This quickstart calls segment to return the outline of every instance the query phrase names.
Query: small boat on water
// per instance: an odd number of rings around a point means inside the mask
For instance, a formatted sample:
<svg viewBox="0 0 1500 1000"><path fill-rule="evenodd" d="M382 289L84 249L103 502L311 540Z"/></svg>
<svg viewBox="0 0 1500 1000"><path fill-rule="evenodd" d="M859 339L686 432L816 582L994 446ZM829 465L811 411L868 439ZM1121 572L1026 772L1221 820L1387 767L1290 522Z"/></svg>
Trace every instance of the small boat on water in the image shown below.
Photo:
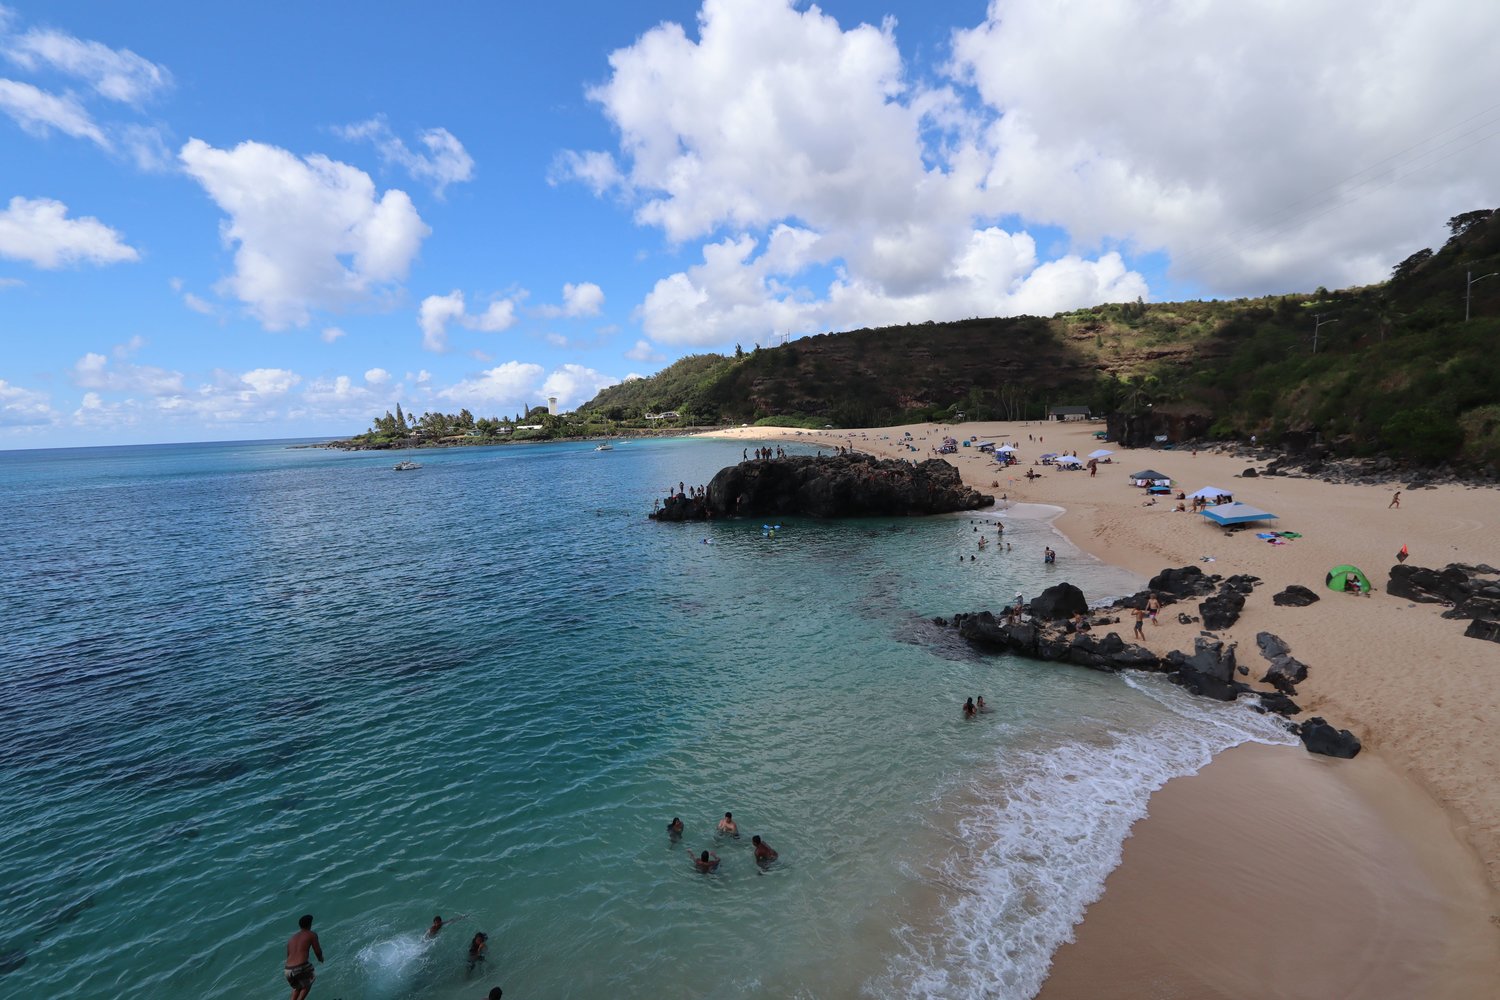
<svg viewBox="0 0 1500 1000"><path fill-rule="evenodd" d="M613 447L611 443L607 441L605 441L598 444L594 450L597 451L612 451Z"/></svg>
<svg viewBox="0 0 1500 1000"><path fill-rule="evenodd" d="M393 466L393 471L406 471L420 469L422 465L408 460L402 460Z"/></svg>

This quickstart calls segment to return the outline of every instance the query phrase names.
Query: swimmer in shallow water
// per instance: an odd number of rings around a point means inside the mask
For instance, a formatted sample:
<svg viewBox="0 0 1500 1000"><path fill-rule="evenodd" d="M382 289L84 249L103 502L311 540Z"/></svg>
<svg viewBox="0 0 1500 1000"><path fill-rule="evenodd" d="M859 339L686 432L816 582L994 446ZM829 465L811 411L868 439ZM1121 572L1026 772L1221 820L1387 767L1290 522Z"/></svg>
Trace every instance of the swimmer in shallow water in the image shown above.
<svg viewBox="0 0 1500 1000"><path fill-rule="evenodd" d="M737 824L733 819L731 812L726 812L723 819L720 820L717 828L719 833L726 834L735 838L739 838L739 833Z"/></svg>
<svg viewBox="0 0 1500 1000"><path fill-rule="evenodd" d="M446 925L466 919L467 915L463 915L451 919L445 922L442 916L438 915L433 917L433 922L428 929L426 933L426 938L433 938L437 936Z"/></svg>
<svg viewBox="0 0 1500 1000"><path fill-rule="evenodd" d="M759 863L764 865L777 860L780 854L763 841L759 835L753 835L752 839L755 860Z"/></svg>
<svg viewBox="0 0 1500 1000"><path fill-rule="evenodd" d="M720 864L720 859L715 853L705 850L698 856L693 856L691 851L687 851L698 872L707 874L715 872Z"/></svg>
<svg viewBox="0 0 1500 1000"><path fill-rule="evenodd" d="M681 837L684 829L684 825L680 818L674 817L672 821L667 824L667 830L670 839L675 841Z"/></svg>
<svg viewBox="0 0 1500 1000"><path fill-rule="evenodd" d="M467 964L467 972L472 973L477 963L485 960L484 953L487 947L487 934L478 931L474 936L469 945Z"/></svg>

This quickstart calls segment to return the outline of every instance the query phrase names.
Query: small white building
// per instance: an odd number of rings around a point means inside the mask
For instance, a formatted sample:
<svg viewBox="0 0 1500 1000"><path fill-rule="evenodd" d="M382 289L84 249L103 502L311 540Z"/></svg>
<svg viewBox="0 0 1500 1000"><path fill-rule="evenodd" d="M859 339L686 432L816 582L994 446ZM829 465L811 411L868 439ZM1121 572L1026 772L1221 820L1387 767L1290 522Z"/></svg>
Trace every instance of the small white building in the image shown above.
<svg viewBox="0 0 1500 1000"><path fill-rule="evenodd" d="M558 415L558 397L554 396L547 396L547 403L548 413L555 416Z"/></svg>
<svg viewBox="0 0 1500 1000"><path fill-rule="evenodd" d="M1057 406L1048 408L1047 415L1048 420L1057 421L1080 421L1089 419L1092 413L1089 406Z"/></svg>

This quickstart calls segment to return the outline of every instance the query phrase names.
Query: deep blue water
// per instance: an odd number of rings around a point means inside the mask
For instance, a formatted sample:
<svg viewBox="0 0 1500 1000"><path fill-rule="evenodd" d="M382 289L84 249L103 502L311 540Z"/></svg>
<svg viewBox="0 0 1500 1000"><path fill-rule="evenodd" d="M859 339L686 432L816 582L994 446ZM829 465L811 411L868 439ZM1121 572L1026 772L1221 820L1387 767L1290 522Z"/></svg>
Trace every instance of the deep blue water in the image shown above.
<svg viewBox="0 0 1500 1000"><path fill-rule="evenodd" d="M656 526L643 517L670 482L702 483L740 456L741 442L628 441L603 454L582 443L422 452L418 472L392 473L393 455L290 448L271 442L0 453L0 581L8 632L0 662L0 953L0 995L244 997L278 994L283 945L301 912L314 912L327 956L314 997L465 998L502 983L508 996L1031 996L1053 949L1101 885L1150 789L1237 741L1276 738L1238 708L1196 705L1151 682L971 655L927 619L1005 602L1065 577L1101 599L1130 581L1077 555L1043 568L1040 547L1060 544L1046 521L1005 515L1012 552L971 551L992 522L963 516L833 523L793 520L769 540L756 522ZM474 930L490 933L489 959L471 976L462 957ZM750 861L749 835L762 833L782 858L765 872ZM985 694L996 711L966 724L956 709L968 694ZM719 852L721 873L705 878L688 865L687 849ZM430 943L420 934L435 913L468 917ZM743 840L719 840L712 827L726 809L742 822ZM681 844L668 843L663 824L677 814L688 824Z"/></svg>

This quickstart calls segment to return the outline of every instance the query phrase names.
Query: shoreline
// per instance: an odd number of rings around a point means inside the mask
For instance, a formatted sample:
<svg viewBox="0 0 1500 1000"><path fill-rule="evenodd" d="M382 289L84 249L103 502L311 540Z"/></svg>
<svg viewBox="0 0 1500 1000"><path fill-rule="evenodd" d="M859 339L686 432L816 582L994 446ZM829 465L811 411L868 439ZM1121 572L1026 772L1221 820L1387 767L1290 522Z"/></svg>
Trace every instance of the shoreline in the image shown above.
<svg viewBox="0 0 1500 1000"><path fill-rule="evenodd" d="M998 498L990 516L1005 515L1007 504L1060 507L1051 524L1076 550L1146 580L1166 567L1198 565L1207 573L1249 573L1262 579L1236 625L1224 633L1256 680L1265 667L1255 644L1256 632L1269 631L1285 639L1310 672L1295 698L1305 712L1354 731L1366 748L1356 761L1323 761L1300 749L1263 748L1271 757L1241 767L1239 747L1222 754L1191 781L1175 780L1151 798L1148 817L1136 824L1104 894L1053 957L1053 970L1040 996L1053 1000L1097 995L1110 984L1090 970L1130 966L1141 983L1162 986L1140 995L1246 996L1246 970L1223 956L1210 969L1188 970L1162 952L1130 947L1131 933L1170 938L1183 953L1214 949L1227 939L1254 955L1269 926L1297 929L1283 944L1321 959L1292 965L1333 993L1441 997L1475 995L1474 983L1500 980L1500 791L1491 777L1500 763L1500 688L1485 675L1500 657L1434 608L1390 597L1382 588L1396 548L1409 544L1414 564L1438 569L1452 562L1500 564L1500 534L1494 531L1497 490L1471 484L1443 484L1403 493L1407 514L1388 505L1393 488L1288 477L1240 478L1251 462L1237 455L1114 448L1093 439L1094 424L996 422L827 431L754 427L709 432L704 436L855 447L880 457L923 459L943 435L1019 442L1022 464L1003 470L969 448L947 457L969 484ZM1377 896L1382 947L1402 960L1398 976L1362 980L1358 955L1342 956L1351 943L1333 926L1296 920L1310 872L1344 872L1318 884L1357 928L1367 920L1372 891L1362 872L1340 869L1342 855L1317 827L1352 816L1392 844L1387 853L1404 896ZM1282 546L1261 544L1250 531L1229 535L1191 514L1174 514L1170 503L1146 507L1124 474L1147 465L1162 470L1189 492L1211 483L1282 516L1272 527L1303 534ZM1229 862L1216 851L1185 857L1179 847L1187 831L1226 828L1212 821L1215 811L1279 786L1300 791L1303 821L1252 825L1260 839L1234 843ZM1020 475L1042 451L1090 451L1109 447L1120 461L1099 467L1098 476L1041 466L1036 481ZM1172 894L1151 877L1167 860L1212 919L1170 920ZM1327 568L1344 562L1360 565L1377 588L1369 600L1329 592L1321 584ZM1200 626L1183 626L1169 613L1146 634L1152 652L1190 648ZM1430 940L1432 886L1463 899L1439 916L1457 950L1445 953ZM1274 607L1270 597L1294 582L1319 593L1320 602L1305 608ZM1259 995L1301 995L1280 977ZM1420 825L1381 801L1399 802L1426 819ZM1266 977L1280 958L1261 951ZM920 451L914 454L900 442L907 431Z"/></svg>

